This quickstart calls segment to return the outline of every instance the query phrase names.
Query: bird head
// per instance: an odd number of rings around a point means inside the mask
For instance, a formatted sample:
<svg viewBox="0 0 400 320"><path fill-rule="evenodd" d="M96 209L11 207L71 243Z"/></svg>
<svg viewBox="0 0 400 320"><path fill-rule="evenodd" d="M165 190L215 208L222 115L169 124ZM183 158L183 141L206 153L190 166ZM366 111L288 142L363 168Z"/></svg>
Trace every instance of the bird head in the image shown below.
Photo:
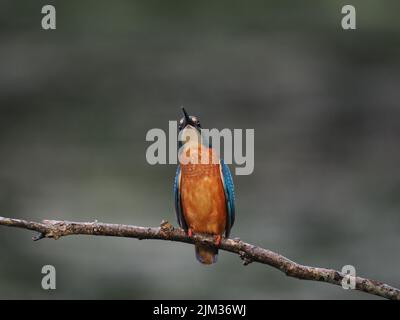
<svg viewBox="0 0 400 320"><path fill-rule="evenodd" d="M198 144L202 142L201 125L199 119L195 116L190 116L182 106L182 112L183 110L184 117L181 118L179 122L178 127L180 139L180 146L184 143L189 142Z"/></svg>
<svg viewBox="0 0 400 320"><path fill-rule="evenodd" d="M182 112L183 110L184 117L181 118L179 122L179 128L178 126L179 131L181 131L190 126L191 127L194 129L198 130L200 133L201 127L201 125L199 119L195 116L189 116L185 109L182 106Z"/></svg>

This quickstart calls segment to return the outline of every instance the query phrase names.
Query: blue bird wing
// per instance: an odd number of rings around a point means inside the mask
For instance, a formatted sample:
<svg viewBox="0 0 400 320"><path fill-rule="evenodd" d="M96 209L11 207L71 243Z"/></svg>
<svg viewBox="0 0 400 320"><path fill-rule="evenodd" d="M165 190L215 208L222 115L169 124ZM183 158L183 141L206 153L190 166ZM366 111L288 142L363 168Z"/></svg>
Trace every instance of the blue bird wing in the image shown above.
<svg viewBox="0 0 400 320"><path fill-rule="evenodd" d="M177 167L177 169L174 184L174 191L175 209L178 222L179 226L185 230L186 232L188 229L188 227L184 217L183 212L181 200L180 184L181 178L181 169L179 164Z"/></svg>
<svg viewBox="0 0 400 320"><path fill-rule="evenodd" d="M227 223L225 231L225 237L229 237L230 232L233 225L235 221L235 199L234 186L232 176L229 167L223 162L222 158L220 162L221 172L221 178L223 183L225 194L227 210Z"/></svg>

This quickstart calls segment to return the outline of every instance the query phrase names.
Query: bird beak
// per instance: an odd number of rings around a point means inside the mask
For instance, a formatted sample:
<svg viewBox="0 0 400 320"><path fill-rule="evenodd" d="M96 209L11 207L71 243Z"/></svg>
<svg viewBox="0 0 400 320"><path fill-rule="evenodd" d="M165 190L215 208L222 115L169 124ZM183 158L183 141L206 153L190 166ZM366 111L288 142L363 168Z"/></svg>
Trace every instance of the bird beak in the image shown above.
<svg viewBox="0 0 400 320"><path fill-rule="evenodd" d="M184 114L185 120L187 124L191 122L190 118L185 109L182 107L182 110Z"/></svg>

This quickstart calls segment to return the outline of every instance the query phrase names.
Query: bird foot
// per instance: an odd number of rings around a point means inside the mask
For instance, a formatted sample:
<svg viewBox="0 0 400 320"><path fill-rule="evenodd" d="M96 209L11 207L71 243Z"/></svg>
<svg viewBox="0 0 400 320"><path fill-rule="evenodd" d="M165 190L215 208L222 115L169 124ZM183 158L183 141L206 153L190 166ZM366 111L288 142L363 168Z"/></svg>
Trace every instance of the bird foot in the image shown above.
<svg viewBox="0 0 400 320"><path fill-rule="evenodd" d="M222 240L222 236L220 235L216 235L214 238L214 242L216 246L219 246L220 245Z"/></svg>
<svg viewBox="0 0 400 320"><path fill-rule="evenodd" d="M193 230L190 228L189 228L187 233L189 238L192 238L193 236Z"/></svg>

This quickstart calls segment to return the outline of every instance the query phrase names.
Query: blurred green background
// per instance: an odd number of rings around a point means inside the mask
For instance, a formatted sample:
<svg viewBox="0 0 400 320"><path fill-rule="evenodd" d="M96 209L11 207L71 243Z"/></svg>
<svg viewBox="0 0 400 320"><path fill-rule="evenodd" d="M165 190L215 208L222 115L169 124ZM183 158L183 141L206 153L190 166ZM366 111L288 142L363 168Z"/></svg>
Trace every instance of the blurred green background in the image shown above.
<svg viewBox="0 0 400 320"><path fill-rule="evenodd" d="M400 25L398 1L351 0L357 11L357 31L344 31L341 27L341 8L347 1L61 1L2 1L0 12L0 216L33 219L58 219L107 222L154 226L167 219L176 225L172 193L175 165L148 165L145 158L147 130L155 127L167 130L168 120L179 119L181 105L199 117L206 128L255 128L255 171L251 176L234 176L237 192L237 218L231 236L271 249L303 264L341 269L343 265L354 265L359 275L379 279L400 288L400 170ZM93 237L71 237L33 242L29 231L0 227L0 298L78 299L193 298L245 299L316 298L366 299L375 297L325 284L292 279L267 266L254 264L244 267L237 255L221 252L217 265L206 267L195 261L193 246L159 241ZM57 272L57 290L48 292L41 289L41 267L46 264L55 265ZM54 4L57 11L57 30L48 32L41 29L41 6Z"/></svg>

